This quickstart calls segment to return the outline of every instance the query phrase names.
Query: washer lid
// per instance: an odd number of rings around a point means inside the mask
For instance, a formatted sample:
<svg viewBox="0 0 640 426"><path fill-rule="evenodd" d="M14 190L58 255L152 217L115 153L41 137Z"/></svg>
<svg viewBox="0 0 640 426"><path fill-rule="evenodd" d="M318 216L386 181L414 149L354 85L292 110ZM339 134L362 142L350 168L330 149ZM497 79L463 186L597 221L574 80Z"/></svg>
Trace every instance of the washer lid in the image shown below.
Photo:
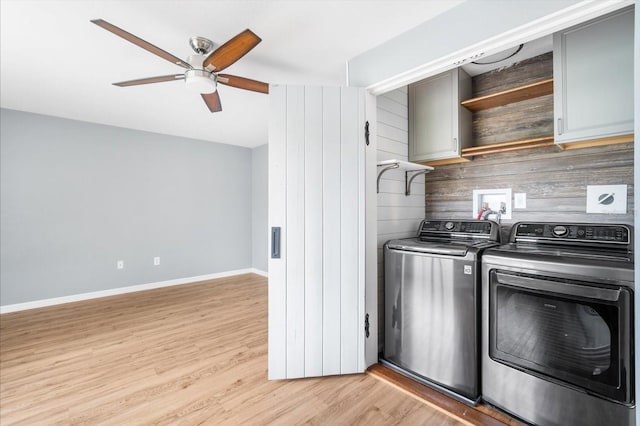
<svg viewBox="0 0 640 426"><path fill-rule="evenodd" d="M387 243L387 247L391 249L423 253L437 254L455 256L465 256L467 253L471 245L463 244L426 241L420 241L414 237L409 239L392 240Z"/></svg>

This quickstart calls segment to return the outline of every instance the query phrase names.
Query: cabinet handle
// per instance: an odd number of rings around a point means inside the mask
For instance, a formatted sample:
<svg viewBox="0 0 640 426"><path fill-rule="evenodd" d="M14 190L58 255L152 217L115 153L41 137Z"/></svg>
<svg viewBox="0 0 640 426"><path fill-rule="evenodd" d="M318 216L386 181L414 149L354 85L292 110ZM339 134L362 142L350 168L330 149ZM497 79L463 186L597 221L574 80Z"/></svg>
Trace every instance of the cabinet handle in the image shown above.
<svg viewBox="0 0 640 426"><path fill-rule="evenodd" d="M558 130L558 135L561 135L563 132L562 122L562 118L558 118L557 120Z"/></svg>
<svg viewBox="0 0 640 426"><path fill-rule="evenodd" d="M458 142L458 138L453 138L453 141L455 145L454 150L456 152L460 151L459 150Z"/></svg>

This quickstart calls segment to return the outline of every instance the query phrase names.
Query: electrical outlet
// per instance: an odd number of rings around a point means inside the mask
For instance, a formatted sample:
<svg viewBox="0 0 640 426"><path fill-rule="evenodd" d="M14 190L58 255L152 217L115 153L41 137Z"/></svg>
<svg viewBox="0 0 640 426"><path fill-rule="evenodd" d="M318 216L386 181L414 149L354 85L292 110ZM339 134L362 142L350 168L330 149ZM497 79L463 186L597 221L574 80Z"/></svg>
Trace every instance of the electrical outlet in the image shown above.
<svg viewBox="0 0 640 426"><path fill-rule="evenodd" d="M123 269L124 267L124 261L122 260L118 260L117 263L117 269Z"/></svg>
<svg viewBox="0 0 640 426"><path fill-rule="evenodd" d="M160 265L160 257L155 257L154 256L153 261L154 266L156 266Z"/></svg>

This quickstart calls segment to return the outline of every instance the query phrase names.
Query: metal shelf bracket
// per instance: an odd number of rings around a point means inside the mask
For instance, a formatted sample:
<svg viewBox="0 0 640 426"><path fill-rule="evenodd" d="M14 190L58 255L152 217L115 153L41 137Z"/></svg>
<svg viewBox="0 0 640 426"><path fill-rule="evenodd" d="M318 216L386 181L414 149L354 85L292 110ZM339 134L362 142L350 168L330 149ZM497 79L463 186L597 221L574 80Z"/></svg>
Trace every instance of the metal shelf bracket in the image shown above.
<svg viewBox="0 0 640 426"><path fill-rule="evenodd" d="M379 193L379 190L380 180L384 172L389 171L387 170L395 169L399 168L399 163L393 163L395 164L388 165L380 170L379 169L377 180L377 193ZM384 164L379 164L376 166L380 167L385 166Z"/></svg>
<svg viewBox="0 0 640 426"><path fill-rule="evenodd" d="M410 195L410 186L415 177L425 174L435 169L433 167L409 162L401 160L397 160L388 160L382 161L377 164L377 167L382 167L382 169L378 169L377 184L377 193L380 193L380 181L382 176L386 171L399 168L405 171L405 194L406 196ZM413 174L409 177L410 172Z"/></svg>
<svg viewBox="0 0 640 426"><path fill-rule="evenodd" d="M411 184L416 177L420 175L424 175L430 172L432 170L426 169L424 170L406 170L405 173L405 196L409 196L410 194L410 190ZM409 173L413 173L410 178L409 177Z"/></svg>

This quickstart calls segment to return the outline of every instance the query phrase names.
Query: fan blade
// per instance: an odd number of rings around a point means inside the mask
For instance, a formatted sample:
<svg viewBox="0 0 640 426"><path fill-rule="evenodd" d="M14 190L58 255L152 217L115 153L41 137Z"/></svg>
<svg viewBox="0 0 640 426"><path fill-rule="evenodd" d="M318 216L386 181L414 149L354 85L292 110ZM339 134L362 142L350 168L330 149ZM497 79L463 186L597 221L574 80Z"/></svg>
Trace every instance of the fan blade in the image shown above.
<svg viewBox="0 0 640 426"><path fill-rule="evenodd" d="M136 45L168 61L185 68L189 69L193 68L190 64L173 55L146 41L108 22L101 19L93 19L91 22L111 32Z"/></svg>
<svg viewBox="0 0 640 426"><path fill-rule="evenodd" d="M222 111L222 109L219 95L217 91L216 92L205 94L201 94L201 95L207 106L212 113Z"/></svg>
<svg viewBox="0 0 640 426"><path fill-rule="evenodd" d="M125 81L112 84L120 87L125 87L146 84L162 82L170 81L183 80L185 78L184 74L177 74L175 75L171 75L152 77L133 80Z"/></svg>
<svg viewBox="0 0 640 426"><path fill-rule="evenodd" d="M257 45L262 40L249 29L247 29L229 40L209 55L203 62L203 67L212 71L218 72L226 68L241 58Z"/></svg>
<svg viewBox="0 0 640 426"><path fill-rule="evenodd" d="M238 88L262 93L269 94L269 85L266 83L242 77L224 74L218 74L217 79L218 83L224 84L230 86Z"/></svg>

